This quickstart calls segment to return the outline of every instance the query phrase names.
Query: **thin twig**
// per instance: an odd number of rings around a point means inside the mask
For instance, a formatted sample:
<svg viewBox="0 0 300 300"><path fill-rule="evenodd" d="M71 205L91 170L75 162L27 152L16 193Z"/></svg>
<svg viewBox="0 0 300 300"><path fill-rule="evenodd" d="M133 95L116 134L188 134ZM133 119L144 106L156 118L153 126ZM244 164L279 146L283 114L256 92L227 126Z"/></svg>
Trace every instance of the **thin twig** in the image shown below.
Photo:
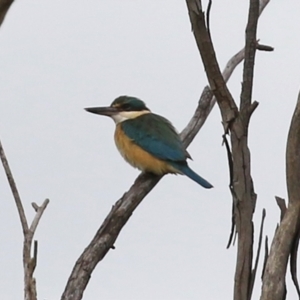
<svg viewBox="0 0 300 300"><path fill-rule="evenodd" d="M274 47L266 45L258 44L257 43L256 49L260 51L263 51L270 52L274 51Z"/></svg>
<svg viewBox="0 0 300 300"><path fill-rule="evenodd" d="M35 216L29 229L28 224L22 203L20 196L18 192L17 187L8 163L4 150L0 140L0 157L14 198L18 211L22 226L24 239L23 244L23 256L24 278L24 294L25 300L37 300L36 286L36 282L33 276L34 271L36 267L37 259L37 241L34 242L34 255L31 259L31 249L33 237L35 233L38 224L50 200L46 199L40 208L36 203L31 203L36 212Z"/></svg>
<svg viewBox="0 0 300 300"><path fill-rule="evenodd" d="M34 218L32 222L30 227L30 231L34 234L38 225L39 222L46 208L49 203L49 199L45 199L41 206L37 208L35 217ZM32 203L32 207L33 205L34 209L37 205L34 203Z"/></svg>
<svg viewBox="0 0 300 300"><path fill-rule="evenodd" d="M210 15L212 4L212 0L209 0L207 8L206 21L206 25L209 36L211 35L210 32Z"/></svg>
<svg viewBox="0 0 300 300"><path fill-rule="evenodd" d="M34 247L33 256L32 261L33 259L33 272L35 269L37 264L38 248L38 242L36 239L34 242Z"/></svg>
<svg viewBox="0 0 300 300"><path fill-rule="evenodd" d="M6 175L13 195L18 211L23 231L23 234L26 235L28 231L28 225L25 214L21 199L18 190L8 163L1 141L0 142L0 156Z"/></svg>
<svg viewBox="0 0 300 300"><path fill-rule="evenodd" d="M262 281L264 276L265 270L265 269L269 253L268 238L268 236L266 236L265 239L265 252L262 271L261 278Z"/></svg>
<svg viewBox="0 0 300 300"><path fill-rule="evenodd" d="M235 217L234 212L235 214L234 202L232 202L231 220L231 224L230 233L226 248L227 249L229 248L231 244L235 244L234 243L233 237L237 237L235 235L236 232L235 227Z"/></svg>
<svg viewBox="0 0 300 300"><path fill-rule="evenodd" d="M229 168L229 188L231 192L233 199L236 199L236 196L233 187L233 162L231 150L227 139L227 135L225 134L223 134L223 143L225 146L226 151L227 155L228 164ZM228 249L233 241L233 238L236 232L235 228L235 201L233 201L232 205L232 209L231 226L229 239L226 248Z"/></svg>
<svg viewBox="0 0 300 300"><path fill-rule="evenodd" d="M251 274L251 280L249 290L249 298L247 299L251 299L252 294L254 286L258 265L261 249L263 234L264 223L266 215L266 210L264 209L263 208L262 215L260 230L259 236L258 245L254 267Z"/></svg>

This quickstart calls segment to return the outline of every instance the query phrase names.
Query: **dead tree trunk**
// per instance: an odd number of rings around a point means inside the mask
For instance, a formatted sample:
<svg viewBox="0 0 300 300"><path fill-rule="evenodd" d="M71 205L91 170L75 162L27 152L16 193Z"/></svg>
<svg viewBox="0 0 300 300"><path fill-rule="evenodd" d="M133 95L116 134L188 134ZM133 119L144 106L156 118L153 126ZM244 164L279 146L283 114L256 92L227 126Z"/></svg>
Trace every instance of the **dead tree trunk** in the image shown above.
<svg viewBox="0 0 300 300"><path fill-rule="evenodd" d="M209 24L209 14L211 2L210 2L206 19L202 7L201 1L195 0L187 0L187 4L192 28L195 38L205 69L210 86L216 98L221 112L224 129L224 141L227 146L228 157L230 172L230 189L233 200L233 231L235 229L238 235L237 258L234 287L234 300L246 300L250 299L252 293L254 272L252 272L253 248L253 224L252 219L256 202L256 196L251 175L250 152L248 146L248 128L251 115L258 105L256 101L252 102L252 96L253 74L255 55L257 46L256 31L259 14L259 0L251 0L250 3L248 22L246 30L246 38L243 80L239 109L231 95L221 74L211 39ZM228 144L226 138L227 133L230 135L231 145L231 150Z"/></svg>
<svg viewBox="0 0 300 300"><path fill-rule="evenodd" d="M288 194L288 207L285 212L281 222L275 233L268 258L266 264L263 280L261 300L266 300L270 299L275 300L281 300L286 298L286 289L285 280L288 261L290 257L291 274L300 300L300 294L296 271L297 257L299 239L300 207L300 93L291 123L287 142L286 157L286 175Z"/></svg>

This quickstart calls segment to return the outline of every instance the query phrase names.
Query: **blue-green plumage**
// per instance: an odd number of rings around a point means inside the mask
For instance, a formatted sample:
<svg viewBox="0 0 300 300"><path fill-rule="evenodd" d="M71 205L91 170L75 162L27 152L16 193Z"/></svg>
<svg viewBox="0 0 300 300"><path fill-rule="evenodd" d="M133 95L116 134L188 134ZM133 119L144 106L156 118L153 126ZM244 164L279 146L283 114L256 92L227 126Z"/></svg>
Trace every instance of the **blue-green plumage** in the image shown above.
<svg viewBox="0 0 300 300"><path fill-rule="evenodd" d="M149 110L146 106L144 102L139 99L135 97L123 96L121 96L117 98L112 102L110 107L118 107L126 111L141 111L146 109Z"/></svg>
<svg viewBox="0 0 300 300"><path fill-rule="evenodd" d="M170 122L166 119L158 115L152 113L148 113L140 116L133 119L129 119L121 123L121 126L125 134L136 143L136 144L156 157L163 160L178 161L182 161L186 160L189 156L187 152L184 148L180 139L175 129Z"/></svg>
<svg viewBox="0 0 300 300"><path fill-rule="evenodd" d="M179 136L172 124L166 119L158 115L152 113L147 114L135 118L127 120L121 123L121 127L125 134L139 146L154 156L162 160L166 161L181 173L187 176L204 187L211 189L212 185L193 171L188 165L186 161L190 156L183 146Z"/></svg>
<svg viewBox="0 0 300 300"><path fill-rule="evenodd" d="M187 164L187 158L191 158L189 154L184 148L179 136L172 124L166 119L161 116L151 113L144 102L135 97L121 96L114 100L110 107L88 108L86 110L93 113L109 116L113 118L117 125L117 137L115 136L117 145L124 158L134 166L143 170L147 170L156 173L155 166L160 168L157 174L161 174L161 168L165 169L165 166L169 166L164 172L179 173L184 174L205 188L212 188L212 185L193 171ZM152 159L154 165L149 167L149 159ZM144 159L145 155L148 155L147 162ZM133 161L138 158L138 161Z"/></svg>
<svg viewBox="0 0 300 300"><path fill-rule="evenodd" d="M176 162L172 161L174 162L170 162L171 165L185 175L199 184L205 188L212 188L213 186L206 180L192 170L188 165L186 161L178 162Z"/></svg>

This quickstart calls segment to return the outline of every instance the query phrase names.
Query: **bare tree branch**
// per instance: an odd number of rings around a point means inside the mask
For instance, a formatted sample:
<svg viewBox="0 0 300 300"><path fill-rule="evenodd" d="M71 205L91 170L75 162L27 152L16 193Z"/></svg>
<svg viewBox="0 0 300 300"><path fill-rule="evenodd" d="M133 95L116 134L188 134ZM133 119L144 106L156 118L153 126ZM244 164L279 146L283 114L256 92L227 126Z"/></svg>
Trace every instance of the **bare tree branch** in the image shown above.
<svg viewBox="0 0 300 300"><path fill-rule="evenodd" d="M187 126L182 132L183 136L186 136L187 142L191 143L193 139L189 138L189 132L193 132L192 127L195 130L200 130L202 126L203 126L216 102L216 99L211 90L209 86L206 86L203 91L199 101L198 106L194 115ZM228 62L223 70L222 75L226 84L237 66L243 61L245 54L245 48L243 48L232 57ZM265 0L261 2L261 10L270 2ZM263 45L264 49L268 48L268 51L273 51L272 47ZM253 110L257 107L258 103L253 101ZM257 50L263 50L258 48L262 45L257 44Z"/></svg>
<svg viewBox="0 0 300 300"><path fill-rule="evenodd" d="M207 118L207 117L216 103L216 99L211 90L207 85L204 89L200 98L198 106L194 115L187 126L182 133L185 137L191 130L193 128L200 130ZM245 48L243 48L232 57L227 63L222 73L225 82L227 82L231 76L237 65L241 63L245 56ZM261 0L259 8L259 17L267 5L271 0ZM273 51L274 50L271 46L261 45L257 42L257 50ZM189 143L193 140L187 137ZM211 99L212 95L214 97Z"/></svg>
<svg viewBox="0 0 300 300"><path fill-rule="evenodd" d="M299 165L300 159L300 93L299 93L297 102L295 110L292 119L288 136L286 154L286 171L287 185L289 201L289 205L300 205L300 183L299 185L300 179L300 163Z"/></svg>
<svg viewBox="0 0 300 300"><path fill-rule="evenodd" d="M36 282L33 276L34 271L36 266L37 258L37 243L35 240L34 247L34 256L35 257L31 258L31 251L32 243L35 231L44 211L49 203L48 199L45 200L41 207L39 207L34 202L33 206L36 211L36 214L29 229L28 224L24 210L21 199L19 194L11 171L5 154L0 140L0 156L7 178L15 201L18 211L22 226L24 239L23 244L23 256L24 278L24 296L25 300L37 300L36 286Z"/></svg>
<svg viewBox="0 0 300 300"><path fill-rule="evenodd" d="M207 118L210 113L216 102L216 99L211 90L209 86L206 86L203 91L198 103L198 106L193 116L190 121L181 134L183 139L186 139L187 145L192 142L195 136L194 131L198 132L204 124ZM227 82L231 76L236 67L243 61L245 52L243 48L230 59L224 69L222 73L225 82Z"/></svg>
<svg viewBox="0 0 300 300"><path fill-rule="evenodd" d="M255 279L257 271L260 254L262 242L263 234L264 223L266 215L266 211L267 210L263 209L261 223L260 231L259 236L258 246L256 256L254 267L252 271L251 278L249 293L249 299L251 299L255 281Z"/></svg>
<svg viewBox="0 0 300 300"><path fill-rule="evenodd" d="M263 280L263 276L264 276L266 265L269 253L268 238L268 236L266 236L265 239L265 252L263 265L261 277L261 280Z"/></svg>
<svg viewBox="0 0 300 300"><path fill-rule="evenodd" d="M133 185L127 193L125 193L121 199L117 201L103 223L91 242L79 258L76 263L69 278L67 285L61 299L70 300L81 299L84 291L89 281L92 272L98 263L106 254L111 248L114 248L114 243L123 227L126 223L135 209L143 199L159 181L160 177L149 174L142 173L138 177Z"/></svg>
<svg viewBox="0 0 300 300"><path fill-rule="evenodd" d="M3 22L7 12L11 5L14 1L15 0L0 0L0 26L1 26Z"/></svg>
<svg viewBox="0 0 300 300"><path fill-rule="evenodd" d="M242 105L243 109L240 113L220 73L209 31L205 23L204 14L201 9L201 1L197 0L186 0L191 23L196 42L202 59L211 89L215 96L221 111L225 133L230 131L232 159L233 165L233 177L231 191L233 197L234 209L234 219L238 236L238 249L236 270L235 277L234 300L248 300L251 294L250 282L251 278L251 270L253 250L253 227L252 218L256 202L256 197L251 176L250 159L247 137L249 120L258 103L256 102L251 103L252 83L251 77L253 73L254 61L257 44L256 34L257 20L259 13L258 0L250 0L250 11L248 20L245 51L247 58L247 62L245 62L244 79L245 83L242 93ZM260 10L262 10L267 2L261 1Z"/></svg>
<svg viewBox="0 0 300 300"><path fill-rule="evenodd" d="M249 10L248 21L246 29L246 36L245 55L243 73L243 79L241 95L240 108L241 113L246 107L247 109L251 105L254 68L255 55L257 44L256 33L257 29L257 25L259 14L259 0L250 0L250 5Z"/></svg>
<svg viewBox="0 0 300 300"><path fill-rule="evenodd" d="M28 225L25 214L24 210L19 193L16 186L14 179L7 160L1 141L0 142L0 156L6 175L13 195L18 211L23 231L23 234L26 235L28 231Z"/></svg>
<svg viewBox="0 0 300 300"><path fill-rule="evenodd" d="M274 51L274 48L270 46L266 45L263 45L258 43L256 47L258 49L256 50L270 52Z"/></svg>
<svg viewBox="0 0 300 300"><path fill-rule="evenodd" d="M294 238L291 250L290 259L290 271L292 279L298 295L299 300L300 298L300 291L298 279L297 274L297 259L298 255L299 239L300 232L299 229L299 222L298 225L298 229Z"/></svg>
<svg viewBox="0 0 300 300"><path fill-rule="evenodd" d="M299 236L300 198L300 184L299 186L300 178L300 97L300 93L291 123L287 142L286 159L286 172L289 203L283 218L275 234L271 247L269 256L266 265L263 281L261 300L266 300L270 299L275 300L282 300L285 296L286 291L285 284L285 277L288 259L293 249L293 245L297 244L299 240ZM293 256L297 255L294 251Z"/></svg>
<svg viewBox="0 0 300 300"><path fill-rule="evenodd" d="M235 119L237 111L237 107L229 91L223 78L218 64L213 46L210 37L209 33L206 27L205 18L204 13L201 8L202 6L201 1L197 0L186 0L190 19L192 25L192 29L203 63L206 72L210 87L217 100L220 107L221 113L225 128L228 126L228 123Z"/></svg>
<svg viewBox="0 0 300 300"><path fill-rule="evenodd" d="M34 218L30 227L30 231L33 233L35 232L39 222L46 208L50 201L48 200L50 199L45 199L45 200L40 207L35 203L32 203L32 205L36 212L36 214Z"/></svg>

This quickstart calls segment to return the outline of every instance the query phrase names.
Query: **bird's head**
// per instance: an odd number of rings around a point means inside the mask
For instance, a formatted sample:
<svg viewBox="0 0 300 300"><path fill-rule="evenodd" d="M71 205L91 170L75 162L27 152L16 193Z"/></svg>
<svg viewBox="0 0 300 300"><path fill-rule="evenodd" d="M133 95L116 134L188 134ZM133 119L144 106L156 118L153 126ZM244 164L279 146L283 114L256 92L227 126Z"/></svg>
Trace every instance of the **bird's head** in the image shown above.
<svg viewBox="0 0 300 300"><path fill-rule="evenodd" d="M121 122L126 120L135 118L139 116L150 112L145 103L141 100L137 98L128 96L120 96L113 101L109 107L97 107L85 108L86 111L97 114L111 117L115 122L117 124Z"/></svg>

